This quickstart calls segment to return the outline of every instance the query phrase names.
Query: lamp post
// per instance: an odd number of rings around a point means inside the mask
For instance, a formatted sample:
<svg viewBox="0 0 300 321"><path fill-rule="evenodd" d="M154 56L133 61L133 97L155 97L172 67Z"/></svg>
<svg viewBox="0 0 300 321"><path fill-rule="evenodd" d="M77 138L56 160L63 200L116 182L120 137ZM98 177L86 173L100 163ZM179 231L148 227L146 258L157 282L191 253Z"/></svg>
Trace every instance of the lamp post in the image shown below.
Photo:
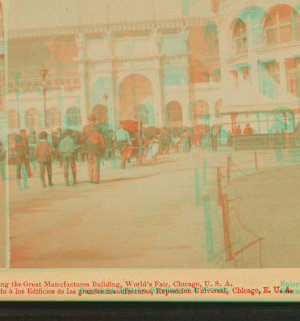
<svg viewBox="0 0 300 321"><path fill-rule="evenodd" d="M16 92L17 108L17 117L18 131L20 128L20 120L19 103L19 98L20 92L19 88L16 88ZM15 87L17 87L17 85L19 82L20 77L20 73L14 73L15 79Z"/></svg>
<svg viewBox="0 0 300 321"><path fill-rule="evenodd" d="M43 86L44 102L44 118L45 128L47 128L47 121L46 104L46 78L48 71L49 70L44 68L44 66L42 70L41 68L40 70L43 80Z"/></svg>
<svg viewBox="0 0 300 321"><path fill-rule="evenodd" d="M108 94L105 92L103 96L103 97L105 104L107 116L108 118Z"/></svg>

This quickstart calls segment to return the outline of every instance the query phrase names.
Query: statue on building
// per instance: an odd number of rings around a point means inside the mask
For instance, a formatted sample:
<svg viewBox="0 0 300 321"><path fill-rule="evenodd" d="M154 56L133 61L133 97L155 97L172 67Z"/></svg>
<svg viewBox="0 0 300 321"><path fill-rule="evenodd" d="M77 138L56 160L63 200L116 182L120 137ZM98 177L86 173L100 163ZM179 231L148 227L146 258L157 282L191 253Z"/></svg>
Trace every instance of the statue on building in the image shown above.
<svg viewBox="0 0 300 321"><path fill-rule="evenodd" d="M156 52L160 52L162 44L162 35L160 31L156 28L152 30L150 35L151 39L153 42L155 46L155 49L158 51Z"/></svg>
<svg viewBox="0 0 300 321"><path fill-rule="evenodd" d="M115 45L113 40L113 36L111 32L112 31L106 31L104 35L103 34L103 39L108 41L108 45L111 51L111 53L114 57L115 55Z"/></svg>
<svg viewBox="0 0 300 321"><path fill-rule="evenodd" d="M80 32L76 37L76 41L78 49L78 58L80 59L84 59L85 55L84 53L85 43L85 37L84 33Z"/></svg>

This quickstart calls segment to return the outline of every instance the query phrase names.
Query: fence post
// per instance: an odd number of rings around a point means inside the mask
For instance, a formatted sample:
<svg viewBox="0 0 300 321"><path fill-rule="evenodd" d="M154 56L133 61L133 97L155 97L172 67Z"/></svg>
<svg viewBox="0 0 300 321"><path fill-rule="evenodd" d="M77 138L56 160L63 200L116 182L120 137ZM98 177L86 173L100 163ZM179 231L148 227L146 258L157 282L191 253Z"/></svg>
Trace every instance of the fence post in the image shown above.
<svg viewBox="0 0 300 321"><path fill-rule="evenodd" d="M226 262L232 261L233 260L233 256L232 251L230 238L229 223L229 211L228 200L228 196L229 195L226 194L222 195L222 206L223 222L224 242L225 252L225 256Z"/></svg>
<svg viewBox="0 0 300 321"><path fill-rule="evenodd" d="M257 157L257 153L255 150L254 152L255 166L255 170L258 170Z"/></svg>
<svg viewBox="0 0 300 321"><path fill-rule="evenodd" d="M196 201L196 207L200 208L200 195L199 178L199 174L198 169L195 169L195 191L196 195L195 193Z"/></svg>
<svg viewBox="0 0 300 321"><path fill-rule="evenodd" d="M209 195L204 195L203 197L204 213L205 225L206 243L207 262L211 262L214 260L213 233L211 218L211 214L210 199Z"/></svg>
<svg viewBox="0 0 300 321"><path fill-rule="evenodd" d="M221 206L222 204L222 195L221 180L221 168L219 167L217 167L217 176L218 192L218 206Z"/></svg>
<svg viewBox="0 0 300 321"><path fill-rule="evenodd" d="M230 171L231 167L230 169L231 165L231 160L229 155L227 158L227 182L229 185L230 181L230 173L231 175Z"/></svg>

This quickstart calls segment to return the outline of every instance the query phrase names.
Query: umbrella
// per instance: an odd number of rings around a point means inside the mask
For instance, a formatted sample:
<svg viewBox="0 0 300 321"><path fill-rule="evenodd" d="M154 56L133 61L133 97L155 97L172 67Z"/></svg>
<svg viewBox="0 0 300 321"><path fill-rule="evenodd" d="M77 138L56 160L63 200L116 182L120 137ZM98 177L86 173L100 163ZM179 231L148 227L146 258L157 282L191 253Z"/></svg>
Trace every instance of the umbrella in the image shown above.
<svg viewBox="0 0 300 321"><path fill-rule="evenodd" d="M149 126L151 127L148 127L144 130L147 135L155 135L159 134L161 130L158 128L154 126Z"/></svg>

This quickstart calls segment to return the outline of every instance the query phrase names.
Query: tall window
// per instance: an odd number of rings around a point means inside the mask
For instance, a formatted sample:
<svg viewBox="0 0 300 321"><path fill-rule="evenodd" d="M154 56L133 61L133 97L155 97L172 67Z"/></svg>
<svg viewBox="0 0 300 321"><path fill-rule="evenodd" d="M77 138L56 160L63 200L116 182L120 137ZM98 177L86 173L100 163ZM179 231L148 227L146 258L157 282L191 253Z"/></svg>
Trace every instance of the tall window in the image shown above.
<svg viewBox="0 0 300 321"><path fill-rule="evenodd" d="M197 100L194 105L192 114L193 116L193 120L200 119L202 119L209 115L209 107L208 103L204 100Z"/></svg>
<svg viewBox="0 0 300 321"><path fill-rule="evenodd" d="M182 120L182 110L181 105L177 102L171 102L167 105L166 112L167 120L170 125L175 122L181 122Z"/></svg>
<svg viewBox="0 0 300 321"><path fill-rule="evenodd" d="M239 19L238 19L235 25L233 36L235 48L236 53L241 52L247 50L248 46L247 34L247 30L246 25L243 20Z"/></svg>
<svg viewBox="0 0 300 321"><path fill-rule="evenodd" d="M26 128L31 129L37 129L38 125L38 111L35 109L31 109L27 111L25 117L25 124Z"/></svg>
<svg viewBox="0 0 300 321"><path fill-rule="evenodd" d="M288 88L291 93L295 95L299 98L300 96L300 57L296 58L295 58L288 60L287 69L287 77Z"/></svg>
<svg viewBox="0 0 300 321"><path fill-rule="evenodd" d="M18 127L18 115L17 111L13 110L9 110L8 113L8 125L9 129L17 129Z"/></svg>
<svg viewBox="0 0 300 321"><path fill-rule="evenodd" d="M300 25L299 15L295 12L293 8L287 5L281 5L277 6L271 10L265 21L265 37L267 46L283 43L287 43L296 40L300 39Z"/></svg>
<svg viewBox="0 0 300 321"><path fill-rule="evenodd" d="M70 108L69 108L67 112L67 124L70 126L80 126L81 122L80 115L80 110L78 108L74 107Z"/></svg>
<svg viewBox="0 0 300 321"><path fill-rule="evenodd" d="M206 27L204 36L205 48L205 54L208 56L217 56L219 53L219 47L218 30L216 25L212 23L211 23Z"/></svg>

